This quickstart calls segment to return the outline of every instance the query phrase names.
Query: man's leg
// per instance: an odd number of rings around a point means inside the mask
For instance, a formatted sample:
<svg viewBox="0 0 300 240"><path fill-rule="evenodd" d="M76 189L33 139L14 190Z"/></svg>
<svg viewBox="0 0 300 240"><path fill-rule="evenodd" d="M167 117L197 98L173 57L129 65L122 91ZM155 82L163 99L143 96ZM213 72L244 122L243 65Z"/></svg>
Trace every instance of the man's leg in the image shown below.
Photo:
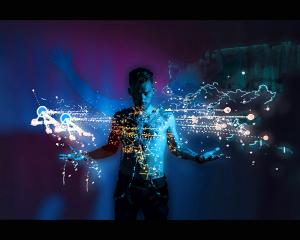
<svg viewBox="0 0 300 240"><path fill-rule="evenodd" d="M156 189L157 190L152 189L148 189L142 204L142 209L144 214L145 220L167 220L169 211L168 202L168 192L167 185L164 186L164 187Z"/></svg>
<svg viewBox="0 0 300 240"><path fill-rule="evenodd" d="M129 201L126 195L122 198L118 199L115 200L115 220L136 220L138 211L139 209L138 205L135 204L130 202Z"/></svg>
<svg viewBox="0 0 300 240"><path fill-rule="evenodd" d="M129 178L119 174L119 176L116 187L114 195L115 201L115 220L135 220L137 217L137 215L139 208L138 204L134 201L133 200L132 195L132 191L129 191L128 187L129 185Z"/></svg>

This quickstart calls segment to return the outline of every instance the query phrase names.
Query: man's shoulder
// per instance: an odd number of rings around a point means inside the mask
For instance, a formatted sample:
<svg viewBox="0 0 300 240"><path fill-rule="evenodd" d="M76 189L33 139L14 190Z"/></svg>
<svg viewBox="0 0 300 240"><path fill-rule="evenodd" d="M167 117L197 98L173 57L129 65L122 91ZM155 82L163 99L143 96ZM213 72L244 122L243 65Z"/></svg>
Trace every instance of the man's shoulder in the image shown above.
<svg viewBox="0 0 300 240"><path fill-rule="evenodd" d="M169 109L160 109L161 116L167 121L171 119L172 118L174 118L174 116L173 112Z"/></svg>
<svg viewBox="0 0 300 240"><path fill-rule="evenodd" d="M173 111L170 109L161 109L161 111L160 111L162 115L167 117L174 116Z"/></svg>

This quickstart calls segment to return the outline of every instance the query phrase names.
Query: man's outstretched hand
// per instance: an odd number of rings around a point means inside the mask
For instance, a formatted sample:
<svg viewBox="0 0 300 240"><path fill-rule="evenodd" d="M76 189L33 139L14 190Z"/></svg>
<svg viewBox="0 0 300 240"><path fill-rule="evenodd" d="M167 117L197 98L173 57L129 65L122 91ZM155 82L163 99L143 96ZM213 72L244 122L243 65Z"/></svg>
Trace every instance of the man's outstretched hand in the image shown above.
<svg viewBox="0 0 300 240"><path fill-rule="evenodd" d="M87 160L86 156L82 153L76 152L72 153L66 154L59 154L59 159L61 160L76 161L80 161Z"/></svg>
<svg viewBox="0 0 300 240"><path fill-rule="evenodd" d="M209 151L203 154L200 154L195 157L195 161L198 163L203 163L213 161L218 159L222 156L224 155L222 154L215 154L221 149L218 147L216 148L211 151Z"/></svg>
<svg viewBox="0 0 300 240"><path fill-rule="evenodd" d="M218 159L223 155L221 154L219 155L215 155L207 157L202 156L204 155L199 155L195 157L195 161L198 163L203 163L213 161Z"/></svg>

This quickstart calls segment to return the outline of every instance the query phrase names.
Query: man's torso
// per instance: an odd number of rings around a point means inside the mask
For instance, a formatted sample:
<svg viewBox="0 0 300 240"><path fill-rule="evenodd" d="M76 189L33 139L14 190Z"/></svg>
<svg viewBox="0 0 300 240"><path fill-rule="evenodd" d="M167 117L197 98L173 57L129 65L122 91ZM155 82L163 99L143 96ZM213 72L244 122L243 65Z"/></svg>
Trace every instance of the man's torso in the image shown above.
<svg viewBox="0 0 300 240"><path fill-rule="evenodd" d="M116 124L118 128L119 140L122 147L122 156L120 170L124 175L131 176L135 171L135 174L144 179L152 179L162 177L164 174L164 157L167 144L167 133L169 125L169 114L160 109L153 109L150 114L141 114L134 110L134 108L128 108L116 113L115 116Z"/></svg>

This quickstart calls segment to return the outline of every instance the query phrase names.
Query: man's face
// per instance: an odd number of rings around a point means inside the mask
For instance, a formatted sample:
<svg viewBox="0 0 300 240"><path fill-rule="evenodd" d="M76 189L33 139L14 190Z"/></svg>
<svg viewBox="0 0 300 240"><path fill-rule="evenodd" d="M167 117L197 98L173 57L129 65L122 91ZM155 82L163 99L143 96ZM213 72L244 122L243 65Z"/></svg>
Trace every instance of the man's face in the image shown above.
<svg viewBox="0 0 300 240"><path fill-rule="evenodd" d="M151 102L154 92L153 83L152 85L151 81L146 81L142 83L137 83L136 85L129 88L129 93L132 97L134 102L134 105L141 108L143 110L147 109Z"/></svg>

